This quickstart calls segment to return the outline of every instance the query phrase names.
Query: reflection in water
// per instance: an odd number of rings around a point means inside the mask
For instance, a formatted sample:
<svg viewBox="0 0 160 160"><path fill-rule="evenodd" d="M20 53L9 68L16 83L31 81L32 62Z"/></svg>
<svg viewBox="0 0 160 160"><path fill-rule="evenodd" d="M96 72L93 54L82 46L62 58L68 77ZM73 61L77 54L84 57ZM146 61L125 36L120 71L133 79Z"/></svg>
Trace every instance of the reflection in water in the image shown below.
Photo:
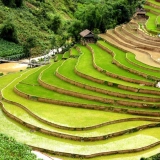
<svg viewBox="0 0 160 160"><path fill-rule="evenodd" d="M0 66L0 73L6 74L9 73L18 72L18 71L26 69L28 65L26 64L12 63L1 63Z"/></svg>

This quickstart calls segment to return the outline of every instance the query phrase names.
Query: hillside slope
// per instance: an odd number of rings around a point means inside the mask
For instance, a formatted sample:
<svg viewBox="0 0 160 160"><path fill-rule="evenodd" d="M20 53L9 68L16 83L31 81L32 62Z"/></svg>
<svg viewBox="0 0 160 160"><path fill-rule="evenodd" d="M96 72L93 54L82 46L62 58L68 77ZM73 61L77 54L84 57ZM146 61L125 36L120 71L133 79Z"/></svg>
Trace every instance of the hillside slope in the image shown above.
<svg viewBox="0 0 160 160"><path fill-rule="evenodd" d="M67 19L73 18L72 13L74 9L73 4L73 3L63 0L47 0L44 2L29 0L25 0L27 1L23 1L23 5L19 8L15 8L4 6L4 5L1 0L0 3L0 31L1 31L4 25L12 24L14 26L18 41L21 45L25 45L26 41L29 39L34 39L34 43L36 43L35 47L32 50L32 54L36 55L37 54L43 53L43 51L47 48L51 48L51 41L54 36L55 32L55 28L52 27L52 23L56 23L55 22L54 18L57 16L61 21L60 23L66 23Z"/></svg>

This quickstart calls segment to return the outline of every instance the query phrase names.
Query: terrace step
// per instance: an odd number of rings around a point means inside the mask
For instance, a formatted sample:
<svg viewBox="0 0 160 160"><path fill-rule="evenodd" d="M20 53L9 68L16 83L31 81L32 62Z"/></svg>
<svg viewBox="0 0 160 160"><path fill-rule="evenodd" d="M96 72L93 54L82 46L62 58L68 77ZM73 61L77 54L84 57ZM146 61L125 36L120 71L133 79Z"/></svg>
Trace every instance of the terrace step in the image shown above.
<svg viewBox="0 0 160 160"><path fill-rule="evenodd" d="M155 94L159 95L159 89L157 88L153 88L145 86L141 87L143 86L127 82L123 83L123 81L116 79L116 80L112 78L108 78L107 76L104 76L96 71L93 71L93 68L88 71L86 75L86 72L85 71L81 66L79 62L77 66L76 64L75 70L76 74L77 74L82 77L88 79L97 83L104 84L111 86L114 86L115 83L117 87L120 88L131 91L135 92L144 93ZM85 47L80 47L80 49L82 53L89 52ZM87 63L84 65L86 66L89 64ZM85 62L83 59L82 62Z"/></svg>
<svg viewBox="0 0 160 160"><path fill-rule="evenodd" d="M158 46L157 48L158 44L157 45L156 48L147 41L142 40L139 38L134 37L136 36L130 36L133 34L130 34L124 31L123 27L121 26L119 26L115 28L114 31L114 35L115 33L118 37L122 38L120 39L126 43L131 44L135 47L137 47L142 48L142 47L146 49L151 50L157 49L157 51L159 51L158 48L159 50ZM155 42L154 45L156 44Z"/></svg>
<svg viewBox="0 0 160 160"><path fill-rule="evenodd" d="M88 80L81 77L80 77L74 73L74 70L75 64L77 60L73 59L68 59L68 60L64 62L62 66L59 67L56 71L56 76L61 79L69 83L86 89L98 92L105 94L111 95L113 96L127 98L131 99L144 100L145 97L147 101L159 101L159 97L157 96L143 94L132 92L128 92L121 89L119 89L116 87L112 87L101 84L98 84Z"/></svg>
<svg viewBox="0 0 160 160"><path fill-rule="evenodd" d="M147 3L145 6L144 4L144 9L147 10L147 11L157 15L159 15L160 13L159 9L156 8L148 3L148 6Z"/></svg>
<svg viewBox="0 0 160 160"><path fill-rule="evenodd" d="M125 99L117 98L112 98L112 96L106 96L102 94L97 94L97 96L94 92L90 92L84 89L78 88L73 86L72 89L68 89L72 86L68 84L61 81L57 79L58 81L58 83L56 84L52 82L45 81L45 77L48 75L45 75L45 72L42 73L43 77L39 77L38 82L39 80L40 85L41 85L45 88L59 93L77 97L80 98L88 99L89 100L93 100L105 103L113 104L117 105L121 104L129 106L139 106L143 107L144 106L148 106L147 103L147 102L140 103L137 101L136 100L136 105L133 104L135 104L135 100L134 102L127 100L127 104ZM51 72L50 75L55 70L51 69L50 68ZM156 104L153 105L159 106L158 103ZM61 85L57 85L61 83ZM65 83L65 87L64 85ZM152 105L151 103L150 105ZM51 67L52 69L52 66Z"/></svg>
<svg viewBox="0 0 160 160"><path fill-rule="evenodd" d="M152 45L153 46L158 46L159 47L160 46L160 42L156 42L152 40L146 40L143 36L139 36L139 35L136 31L134 32L130 32L127 27L127 25L123 25L121 28L121 29L122 30L117 30L118 33L120 31L120 34L125 34L125 37L128 38L129 38L135 41L136 42L137 40L138 44L140 42L147 44L148 44L148 46Z"/></svg>
<svg viewBox="0 0 160 160"><path fill-rule="evenodd" d="M126 52L130 52L135 54L137 59L137 60L141 61L141 62L146 64L149 65L160 68L160 64L157 63L157 60L156 62L151 59L151 55L147 52L142 52L141 50L141 52L134 48L131 47L133 46L127 46L122 43L119 40L118 42L112 39L114 37L112 37L108 34L100 34L99 36L103 39L108 42L114 46L115 46L120 49Z"/></svg>
<svg viewBox="0 0 160 160"><path fill-rule="evenodd" d="M141 68L138 67L134 65L134 66L130 63L127 61L125 61L126 57L126 52L123 51L106 43L106 46L103 42L103 44L98 43L102 49L108 52L112 55L113 59L112 63L113 63L119 67L136 75L139 75L146 78L147 79L152 79L156 81L160 79L160 77L157 76L157 72L151 71L146 71L145 69ZM131 75L130 77L132 77Z"/></svg>
<svg viewBox="0 0 160 160"><path fill-rule="evenodd" d="M147 65L136 60L136 58L135 54L131 53L126 53L126 60L130 63L141 68L155 72L159 72L160 70L160 69L157 68L152 66Z"/></svg>
<svg viewBox="0 0 160 160"><path fill-rule="evenodd" d="M35 90L38 91L34 93L35 95L34 96L26 94L25 95L26 90L25 92L26 87L23 89L22 87L21 89L25 90L24 91L24 93L22 92L21 92L16 89L16 92L17 94L22 96L28 99L28 98L32 100L42 101L44 102L58 104L63 105L67 105L76 107L85 108L100 110L110 111L117 112L128 112L130 114L151 115L159 115L159 113L152 110L151 113L147 112L143 112L145 111L142 109L138 109L137 111L129 110L127 109L129 108L122 107L124 108L119 107L118 109L117 106L113 107L110 107L112 106L106 104L104 105L105 104L100 105L100 104L96 106L94 101L93 103L94 105L90 104L93 102L90 101L89 100L90 105L88 104L66 102L64 101L51 99L39 97L36 94L38 92L42 94L43 94L42 89L40 90L36 90L40 87L39 86L35 86L31 85L30 88L32 91L30 92L27 91L29 93L33 94L34 89L33 91L32 89L32 88L36 89L34 88L39 87ZM118 103L123 103L120 101L118 101ZM77 100L80 101L80 99ZM68 96L67 98L69 98ZM28 86L27 87L28 89Z"/></svg>
<svg viewBox="0 0 160 160"><path fill-rule="evenodd" d="M147 5L151 6L157 9L160 9L160 5L157 3L153 3L153 1L149 0L147 0L146 2L146 6Z"/></svg>
<svg viewBox="0 0 160 160"><path fill-rule="evenodd" d="M23 125L17 124L13 121L7 120L11 123L15 123L13 133L9 133L10 135L14 133L14 137L19 138L35 149L58 155L60 155L77 158L77 159L84 158L91 158L98 157L104 159L109 159L109 155L113 155L127 153L133 153L145 150L147 152L149 148L154 149L155 145L158 147L160 143L159 138L157 134L155 134L159 132L159 119L154 118L156 116L160 117L159 113L153 111L157 110L135 109L131 110L122 106L117 107L117 108L100 105L100 102L98 106L101 111L97 111L84 109L78 109L79 117L76 112L76 108L66 107L60 105L55 107L55 105L49 105L46 103L40 103L37 101L40 95L40 97L46 96L54 98L58 101L64 100L66 102L68 101L64 98L66 97L59 93L59 99L56 99L56 94L55 94L49 90L47 90L38 85L37 79L39 75L45 68L46 72L49 69L45 67L35 73L28 72L28 74L20 76L15 79L10 83L2 90L2 95L1 99L7 98L9 101L13 101L18 103L23 104L31 110L35 112L48 120L49 113L56 114L58 118L63 113L63 117L61 123L65 126L72 126L71 123L66 123L67 117L74 118L70 121L77 121L83 122L83 125L89 127L93 127L93 125L87 125L88 121L95 126L100 125L107 125L102 127L86 131L63 131L59 129L54 129L58 131L52 136L38 132L32 132ZM118 112L130 114L148 115L152 114L153 118L146 117L140 117L145 121L152 120L157 123L144 122L140 122L139 119L129 119L132 121L127 121L127 116L131 116L132 115L125 115L121 114L122 117L126 116L126 118L119 122L115 120L112 121L107 119L115 118L120 119L114 115L116 113L102 112L103 111L108 111L113 112ZM25 121L25 123L30 122L32 119L26 112L22 114L15 113L16 109L16 106L11 106L10 103L7 109L13 114L10 116L15 115ZM27 100L16 95L13 91L14 87L16 88L19 84L23 86L25 93L30 93L29 97L34 101ZM48 74L44 75L46 80L54 81L54 71L54 69L49 77ZM96 106L92 106L97 102L87 101L89 102L83 100L83 102L88 102L82 106L88 108L87 104L91 104L92 108L90 109L97 109ZM74 138L82 138L81 140L77 141L70 140L72 134ZM5 126L10 127L9 123L4 123L6 124L1 127L2 131ZM41 130L41 127L34 122L36 127L38 127L37 130ZM82 99L76 99L80 102L79 105L82 105ZM88 66L85 64L85 71L87 71ZM120 133L128 133L130 134L121 135L120 137ZM82 128L84 127L79 127L76 122L75 127ZM80 65L83 65L80 60L78 59ZM101 119L102 123L98 123L100 118ZM97 142L86 142L92 140ZM85 63L92 63L89 60ZM64 113L62 111L62 107L64 107ZM54 122L54 118L52 116L52 122ZM68 139L65 139L64 135L66 135ZM34 110L34 107L37 108L37 111ZM84 47L80 47L83 51ZM97 75L94 77L99 77L97 72ZM84 116L85 112L87 117ZM138 86L137 84L132 86ZM111 125L107 124L111 122ZM96 141L98 140L104 140L102 141ZM145 125L151 123L147 126ZM17 135L18 131L20 133ZM72 112L72 115L69 113ZM64 63L61 67L63 67ZM69 99L69 97L65 96ZM73 98L73 100L77 98ZM130 146L132 143L132 147ZM81 121L84 120L85 122Z"/></svg>
<svg viewBox="0 0 160 160"><path fill-rule="evenodd" d="M146 15L149 17L145 25L145 29L149 32L154 34L155 35L159 34L159 31L156 25L156 20L158 16L159 15L156 15L150 12L146 12L148 13Z"/></svg>
<svg viewBox="0 0 160 160"><path fill-rule="evenodd" d="M100 53L94 48L99 46L97 46L91 45L88 45L88 47L92 54L93 60L93 64L94 68L100 72L101 72L107 75L108 76L115 78L122 79L124 81L140 84L144 84L148 86L153 86L154 84L155 83L150 81L152 80L146 78L149 76L141 72L128 68L128 66L124 66L126 65L122 63L120 59L116 59L119 53L113 52L107 49L107 48L105 49L107 50L102 49L99 47L99 50L101 50L102 54L104 51L106 55L106 50L108 55L111 54L113 55L109 57L113 57L113 60L105 59L109 62L110 60L110 63L108 65L111 67L107 67L107 64L102 66L102 65L101 61L99 64L96 63L97 59L95 58L97 53ZM97 57L98 59L101 57ZM120 56L123 56L123 52L122 55ZM121 73L121 75L118 74ZM157 77L156 81L158 79ZM154 76L153 78L155 78ZM95 52L96 51L98 52Z"/></svg>
<svg viewBox="0 0 160 160"><path fill-rule="evenodd" d="M25 111L14 105L7 105L7 103L4 103L2 107L3 110L6 115L17 122L22 124L31 129L31 132L42 132L43 134L47 134L52 136L67 139L77 141L96 141L108 139L119 136L123 135L123 134L136 132L140 130L157 127L160 123L152 123L148 120L153 120L153 122L160 122L160 119L148 118L143 118L144 120L146 119L147 121L140 121L141 119L137 118L127 119L109 122L103 123L105 124L99 124L101 125L108 124L107 127L106 131L101 133L101 132L96 131L96 134L94 134L94 131L89 134L87 134L83 131L81 134L78 130L77 134L76 131L72 132L59 130L56 129L46 125L46 124L41 123L32 117L27 113ZM116 127L113 131L114 126L117 122L121 124L122 126L126 126L124 127L120 127L124 129L123 130L119 129L117 131ZM135 123L129 122L129 124L131 125L127 126L128 121L135 121ZM105 130L104 126L103 129L104 130ZM138 121L138 125L137 123ZM113 128L112 126L113 124ZM111 125L111 129L110 127Z"/></svg>
<svg viewBox="0 0 160 160"><path fill-rule="evenodd" d="M67 59L71 56L70 55L69 51L68 51L64 53L62 59Z"/></svg>
<svg viewBox="0 0 160 160"><path fill-rule="evenodd" d="M120 37L122 38L119 38L120 35L116 35L113 30L112 33L110 30L109 32L108 30L107 35L115 41L117 41L115 42L120 44L120 45L129 48L126 50L134 50L131 52L136 53L138 51L140 51L142 55L142 53L144 53L150 55L150 59L157 63L159 66L160 64L157 60L157 59L159 56L159 54L157 52L144 49L143 50L142 52L142 48L134 45L132 43L132 45L128 42L121 40L124 38ZM122 36L124 37L123 34ZM136 55L138 55L137 53Z"/></svg>

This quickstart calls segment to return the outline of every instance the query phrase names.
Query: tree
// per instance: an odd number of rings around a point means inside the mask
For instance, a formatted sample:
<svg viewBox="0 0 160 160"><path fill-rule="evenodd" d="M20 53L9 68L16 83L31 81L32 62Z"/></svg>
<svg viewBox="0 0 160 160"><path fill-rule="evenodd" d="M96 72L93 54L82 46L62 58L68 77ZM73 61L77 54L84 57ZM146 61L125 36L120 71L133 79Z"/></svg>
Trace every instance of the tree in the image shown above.
<svg viewBox="0 0 160 160"><path fill-rule="evenodd" d="M18 40L15 27L12 23L8 22L6 22L3 27L1 31L0 37L5 40L12 42L18 43Z"/></svg>
<svg viewBox="0 0 160 160"><path fill-rule="evenodd" d="M73 41L78 42L80 39L80 35L79 34L84 28L84 27L81 21L79 20L76 20L72 21L73 22L69 25L68 30L68 31L70 35L73 40Z"/></svg>
<svg viewBox="0 0 160 160"><path fill-rule="evenodd" d="M117 3L115 7L116 12L117 11L116 15L118 15L117 19L117 23L120 24L125 23L123 22L128 22L130 19L131 14L130 13L129 6L127 4L123 3Z"/></svg>
<svg viewBox="0 0 160 160"><path fill-rule="evenodd" d="M23 3L23 0L2 0L3 4L10 7L21 7Z"/></svg>
<svg viewBox="0 0 160 160"><path fill-rule="evenodd" d="M15 3L16 7L21 7L23 3L23 0L15 0Z"/></svg>
<svg viewBox="0 0 160 160"><path fill-rule="evenodd" d="M29 37L26 41L24 45L24 49L26 57L29 58L29 62L30 62L31 54L32 47L33 49L35 47L37 43L36 44L36 39L33 35L33 37Z"/></svg>
<svg viewBox="0 0 160 160"><path fill-rule="evenodd" d="M59 28L60 28L62 23L61 20L60 16L56 15L56 17L55 15L50 25L50 29L56 33L57 33Z"/></svg>

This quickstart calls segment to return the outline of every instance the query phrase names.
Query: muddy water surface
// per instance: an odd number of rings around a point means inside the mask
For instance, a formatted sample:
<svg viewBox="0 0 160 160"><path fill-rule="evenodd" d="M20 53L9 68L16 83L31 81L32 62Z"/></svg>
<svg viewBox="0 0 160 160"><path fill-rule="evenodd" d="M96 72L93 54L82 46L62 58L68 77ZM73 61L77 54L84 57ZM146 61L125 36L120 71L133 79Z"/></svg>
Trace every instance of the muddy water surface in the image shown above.
<svg viewBox="0 0 160 160"><path fill-rule="evenodd" d="M6 74L11 73L17 72L21 70L25 70L26 69L28 65L26 64L12 63L1 63L0 66L0 73Z"/></svg>

